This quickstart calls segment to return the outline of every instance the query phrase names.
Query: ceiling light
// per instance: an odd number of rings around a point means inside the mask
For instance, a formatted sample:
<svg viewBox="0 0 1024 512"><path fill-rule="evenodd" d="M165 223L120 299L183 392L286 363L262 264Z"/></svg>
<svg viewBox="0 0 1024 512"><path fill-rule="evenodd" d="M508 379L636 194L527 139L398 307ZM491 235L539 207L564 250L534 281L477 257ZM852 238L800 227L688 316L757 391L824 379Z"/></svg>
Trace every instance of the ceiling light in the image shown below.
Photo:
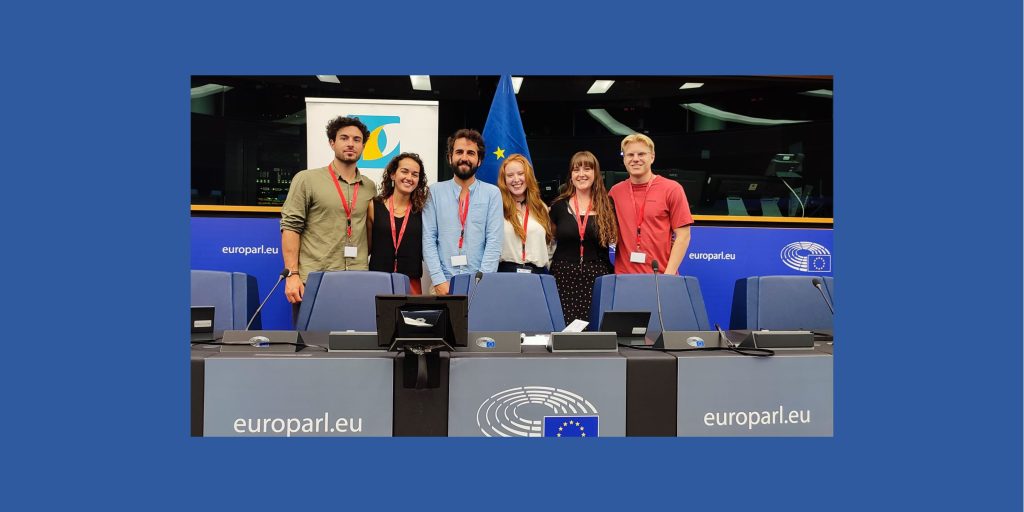
<svg viewBox="0 0 1024 512"><path fill-rule="evenodd" d="M833 99L833 91L828 89L819 89L817 90L813 90L800 93L799 94L810 96L826 98Z"/></svg>
<svg viewBox="0 0 1024 512"><path fill-rule="evenodd" d="M201 98L215 94L226 92L232 89L230 86L225 86L213 83L191 88L190 95L192 99L196 99Z"/></svg>
<svg viewBox="0 0 1024 512"><path fill-rule="evenodd" d="M685 89L693 89L702 87L705 83L694 83L688 82L683 84L680 88L680 90Z"/></svg>
<svg viewBox="0 0 1024 512"><path fill-rule="evenodd" d="M511 78L514 91L515 94L518 94L520 90L523 81L523 77L513 77L515 76L511 77Z"/></svg>
<svg viewBox="0 0 1024 512"><path fill-rule="evenodd" d="M431 87L430 79L429 75L410 75L411 82L413 90L430 91Z"/></svg>
<svg viewBox="0 0 1024 512"><path fill-rule="evenodd" d="M723 121L737 123L762 126L779 125L810 122L807 120L791 120L779 119L759 118L733 113L718 109L702 103L686 103L679 105L683 108L705 116Z"/></svg>
<svg viewBox="0 0 1024 512"><path fill-rule="evenodd" d="M635 133L636 131L625 125L617 120L609 113L604 109L587 109L587 113L607 129L614 134L623 136Z"/></svg>
<svg viewBox="0 0 1024 512"><path fill-rule="evenodd" d="M614 80L596 80L587 92L587 94L602 94L608 91L610 87L614 84Z"/></svg>
<svg viewBox="0 0 1024 512"><path fill-rule="evenodd" d="M319 80L323 82L340 84L340 81L336 75L316 75Z"/></svg>

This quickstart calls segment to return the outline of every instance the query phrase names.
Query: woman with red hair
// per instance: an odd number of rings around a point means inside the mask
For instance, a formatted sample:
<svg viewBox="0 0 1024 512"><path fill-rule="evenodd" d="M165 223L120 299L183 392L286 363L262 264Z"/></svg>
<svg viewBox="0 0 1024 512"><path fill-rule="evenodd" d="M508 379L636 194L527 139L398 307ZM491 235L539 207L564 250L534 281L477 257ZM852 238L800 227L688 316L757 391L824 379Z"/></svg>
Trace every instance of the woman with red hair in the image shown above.
<svg viewBox="0 0 1024 512"><path fill-rule="evenodd" d="M504 236L498 268L498 272L546 273L550 258L550 246L553 239L553 234L549 219L548 209L541 199L539 187L532 166L522 154L512 154L505 159L499 169L497 184L502 195L504 219Z"/></svg>

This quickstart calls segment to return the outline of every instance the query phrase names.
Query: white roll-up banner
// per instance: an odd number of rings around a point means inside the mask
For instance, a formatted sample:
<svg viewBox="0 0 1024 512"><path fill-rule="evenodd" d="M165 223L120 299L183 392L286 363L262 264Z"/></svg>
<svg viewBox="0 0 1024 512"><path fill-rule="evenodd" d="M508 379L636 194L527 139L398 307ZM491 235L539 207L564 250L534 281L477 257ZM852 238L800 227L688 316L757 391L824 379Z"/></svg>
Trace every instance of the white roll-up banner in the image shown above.
<svg viewBox="0 0 1024 512"><path fill-rule="evenodd" d="M384 168L392 158L403 152L418 153L424 163L428 184L436 184L438 173L438 101L426 101L321 98L306 98L307 136L307 168L324 167L335 157L325 132L328 122L338 116L358 117L369 129L370 135L365 145L363 154L357 165L361 172L373 179L379 188Z"/></svg>

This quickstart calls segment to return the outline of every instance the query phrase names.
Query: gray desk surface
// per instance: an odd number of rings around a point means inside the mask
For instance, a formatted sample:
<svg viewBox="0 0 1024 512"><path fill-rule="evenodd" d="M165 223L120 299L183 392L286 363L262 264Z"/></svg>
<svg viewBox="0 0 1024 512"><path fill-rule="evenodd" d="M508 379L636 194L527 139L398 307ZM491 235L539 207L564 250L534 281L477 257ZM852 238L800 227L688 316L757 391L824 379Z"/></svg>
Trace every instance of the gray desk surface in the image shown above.
<svg viewBox="0 0 1024 512"><path fill-rule="evenodd" d="M442 388L427 390L403 389L401 383L401 368L405 355L397 352L369 351L329 352L310 346L293 353L253 353L241 352L221 353L217 345L193 345L190 352L192 405L191 431L193 436L202 436L205 362L207 358L325 358L330 359L389 358L395 361L395 421L394 435L447 435L448 383L448 364L451 359L496 358L598 359L612 357L624 357L627 363L627 436L660 435L675 435L677 409L676 360L681 357L690 360L701 358L756 358L723 351L666 352L620 347L619 352L566 352L552 353L540 346L524 346L521 353L452 352L442 355ZM832 345L820 344L813 349L799 350L776 350L776 358L832 357ZM310 345L327 346L328 332L303 332L303 339Z"/></svg>
<svg viewBox="0 0 1024 512"><path fill-rule="evenodd" d="M549 358L596 358L621 357L621 353L613 352L550 352L546 347L533 345L522 346L522 353L500 353L478 352L465 352L457 351L452 353L452 358L500 357Z"/></svg>

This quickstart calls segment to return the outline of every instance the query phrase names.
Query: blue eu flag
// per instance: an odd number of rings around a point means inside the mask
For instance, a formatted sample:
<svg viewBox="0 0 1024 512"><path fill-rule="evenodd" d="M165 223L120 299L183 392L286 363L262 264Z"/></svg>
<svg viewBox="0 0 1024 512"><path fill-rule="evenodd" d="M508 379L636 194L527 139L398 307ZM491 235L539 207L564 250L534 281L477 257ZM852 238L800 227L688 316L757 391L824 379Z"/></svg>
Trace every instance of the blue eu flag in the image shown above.
<svg viewBox="0 0 1024 512"><path fill-rule="evenodd" d="M812 255L808 257L808 272L831 272L831 255Z"/></svg>
<svg viewBox="0 0 1024 512"><path fill-rule="evenodd" d="M543 437L599 437L599 416L544 416Z"/></svg>
<svg viewBox="0 0 1024 512"><path fill-rule="evenodd" d="M492 184L497 183L498 170L503 160L508 156L515 153L523 154L532 164L521 119L512 84L510 75L502 75L499 82L483 131L486 147L483 157L483 162L476 175L479 179Z"/></svg>

